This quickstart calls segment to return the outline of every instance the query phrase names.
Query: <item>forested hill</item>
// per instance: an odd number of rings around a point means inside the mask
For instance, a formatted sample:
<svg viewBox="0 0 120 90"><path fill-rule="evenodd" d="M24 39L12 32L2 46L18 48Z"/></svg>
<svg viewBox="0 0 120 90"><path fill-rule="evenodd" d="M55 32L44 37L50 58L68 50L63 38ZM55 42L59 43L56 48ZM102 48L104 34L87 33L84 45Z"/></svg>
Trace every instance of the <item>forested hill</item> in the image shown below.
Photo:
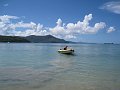
<svg viewBox="0 0 120 90"><path fill-rule="evenodd" d="M13 43L11 42L20 43L71 43L68 41L63 40L65 39L60 39L55 37L51 35L41 36L37 36L33 35L25 37L15 36L4 36L0 35L0 42L9 42Z"/></svg>

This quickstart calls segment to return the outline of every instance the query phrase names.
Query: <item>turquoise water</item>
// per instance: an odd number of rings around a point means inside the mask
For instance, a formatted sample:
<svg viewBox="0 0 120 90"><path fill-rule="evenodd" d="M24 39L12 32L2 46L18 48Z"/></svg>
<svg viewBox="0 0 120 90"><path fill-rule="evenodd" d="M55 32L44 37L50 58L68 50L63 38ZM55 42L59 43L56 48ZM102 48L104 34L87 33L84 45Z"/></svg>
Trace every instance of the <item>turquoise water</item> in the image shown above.
<svg viewBox="0 0 120 90"><path fill-rule="evenodd" d="M65 46L67 44L47 44L33 43L29 44L25 43L26 44L9 43L11 44L4 43L0 43L0 90L120 90L120 45L109 44L103 45L105 44L69 44L67 45L75 49L75 54L73 55L67 55L61 54L57 52L58 49Z"/></svg>

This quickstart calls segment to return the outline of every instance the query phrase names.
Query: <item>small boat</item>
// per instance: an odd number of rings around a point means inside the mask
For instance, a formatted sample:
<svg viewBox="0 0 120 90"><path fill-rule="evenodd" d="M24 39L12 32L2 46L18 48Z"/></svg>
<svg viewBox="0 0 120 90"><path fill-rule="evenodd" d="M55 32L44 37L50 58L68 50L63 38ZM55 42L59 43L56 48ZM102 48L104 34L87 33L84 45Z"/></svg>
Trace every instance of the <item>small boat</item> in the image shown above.
<svg viewBox="0 0 120 90"><path fill-rule="evenodd" d="M73 49L69 49L65 50L63 49L58 50L59 53L66 54L73 54L74 52L74 50Z"/></svg>

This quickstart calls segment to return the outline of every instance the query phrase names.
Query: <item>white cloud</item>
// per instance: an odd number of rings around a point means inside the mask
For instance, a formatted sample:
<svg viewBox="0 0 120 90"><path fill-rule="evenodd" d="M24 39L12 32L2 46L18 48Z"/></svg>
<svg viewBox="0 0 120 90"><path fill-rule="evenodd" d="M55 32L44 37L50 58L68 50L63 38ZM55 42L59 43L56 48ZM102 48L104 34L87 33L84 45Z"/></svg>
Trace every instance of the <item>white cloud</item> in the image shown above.
<svg viewBox="0 0 120 90"><path fill-rule="evenodd" d="M21 22L14 23L10 22L14 19L18 19L20 18L15 16L3 15L5 16L0 16L0 35L12 35L21 36L36 35L44 35L48 34L46 30L43 29L43 25L34 23L34 22L25 23L21 21ZM20 30L18 30L19 27Z"/></svg>
<svg viewBox="0 0 120 90"><path fill-rule="evenodd" d="M58 19L57 23L55 24L57 24L54 28L50 28L50 33L53 35L58 36L56 35L61 35L62 38L68 38L66 39L71 38L76 38L76 35L85 34L94 34L98 32L100 30L101 30L106 27L106 24L103 22L96 23L93 27L88 24L90 24L90 20L93 18L92 15L92 14L87 15L85 16L83 21L79 21L76 23L69 23L65 25L64 26L61 19Z"/></svg>
<svg viewBox="0 0 120 90"><path fill-rule="evenodd" d="M116 30L115 29L114 27L109 27L107 31L107 33L110 33Z"/></svg>
<svg viewBox="0 0 120 90"><path fill-rule="evenodd" d="M12 29L21 28L36 28L36 24L33 22L27 23L23 23L22 21L14 24L10 24L10 26Z"/></svg>
<svg viewBox="0 0 120 90"><path fill-rule="evenodd" d="M6 7L10 4L7 3L2 6Z"/></svg>
<svg viewBox="0 0 120 90"><path fill-rule="evenodd" d="M3 15L4 16L0 16L0 22L6 23L10 23L10 19L18 19L20 17L15 16Z"/></svg>
<svg viewBox="0 0 120 90"><path fill-rule="evenodd" d="M15 16L3 15L4 16L0 16L0 34L3 35L8 35L12 32L11 31L9 27L9 24L11 24L10 20L13 19L18 19L20 17Z"/></svg>
<svg viewBox="0 0 120 90"><path fill-rule="evenodd" d="M85 15L84 19L82 20L84 21L77 21L76 23L72 23L64 24L61 19L58 19L56 23L56 26L54 27L44 27L42 24L38 23L39 24L32 22L30 22L26 23L22 21L20 22L13 23L12 20L15 19L20 19L19 17L15 16L3 15L5 16L0 16L0 35L10 35L21 36L38 35L46 35L50 34L57 37L65 39L75 39L81 34L95 34L99 31L105 29L106 25L106 23L104 22L95 23L93 26L90 26L90 21L91 21L93 17L92 14L88 14L90 15ZM115 31L114 28L110 27L108 31L109 32Z"/></svg>
<svg viewBox="0 0 120 90"><path fill-rule="evenodd" d="M111 1L113 2L108 2L101 6L100 9L104 9L117 14L120 14L120 1Z"/></svg>
<svg viewBox="0 0 120 90"><path fill-rule="evenodd" d="M43 27L43 25L39 24L41 23L37 24L33 22L28 23L18 22L19 23L10 25L10 29L11 28L15 31L14 34L14 35L19 36L23 36L36 35L47 35L48 33ZM18 30L17 32L17 28L22 28L25 30Z"/></svg>
<svg viewBox="0 0 120 90"><path fill-rule="evenodd" d="M60 27L62 24L62 20L59 18L57 22L56 22L58 27Z"/></svg>
<svg viewBox="0 0 120 90"><path fill-rule="evenodd" d="M72 35L67 35L66 34L65 39L76 39L76 36Z"/></svg>

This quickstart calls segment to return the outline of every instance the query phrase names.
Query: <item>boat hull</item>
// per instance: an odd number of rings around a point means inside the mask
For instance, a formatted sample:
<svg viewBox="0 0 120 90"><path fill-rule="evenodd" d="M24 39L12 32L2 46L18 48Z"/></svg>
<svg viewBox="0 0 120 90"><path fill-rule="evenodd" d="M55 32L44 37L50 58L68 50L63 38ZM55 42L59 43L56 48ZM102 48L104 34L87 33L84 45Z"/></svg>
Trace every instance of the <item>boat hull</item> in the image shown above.
<svg viewBox="0 0 120 90"><path fill-rule="evenodd" d="M69 50L58 50L59 53L66 54L73 54L74 52L75 51L71 49Z"/></svg>

